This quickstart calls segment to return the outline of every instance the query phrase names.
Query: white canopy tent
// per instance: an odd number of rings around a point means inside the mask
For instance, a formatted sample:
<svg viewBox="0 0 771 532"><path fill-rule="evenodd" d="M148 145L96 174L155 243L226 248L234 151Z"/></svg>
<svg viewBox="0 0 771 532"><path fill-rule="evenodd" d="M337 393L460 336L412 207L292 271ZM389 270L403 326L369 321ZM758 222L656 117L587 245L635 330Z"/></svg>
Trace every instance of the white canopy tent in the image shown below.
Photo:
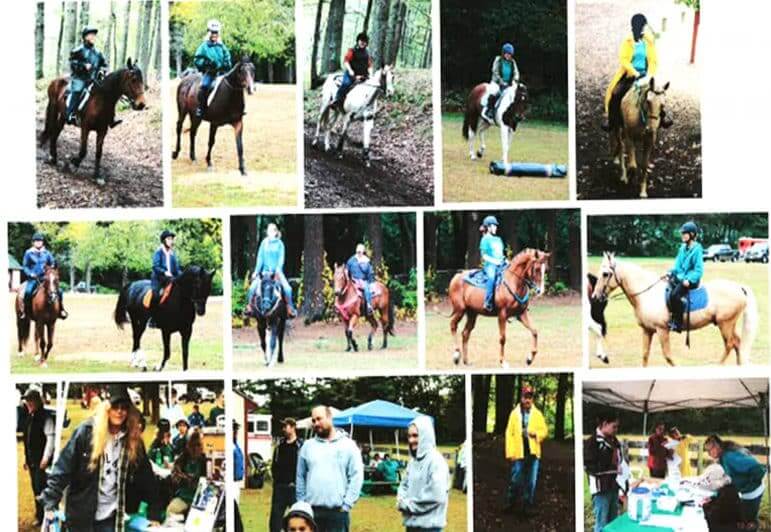
<svg viewBox="0 0 771 532"><path fill-rule="evenodd" d="M299 430L305 431L306 435L312 428L312 418L309 416L296 421L296 428ZM330 407L331 412L333 417L339 414L341 410L334 407Z"/></svg>

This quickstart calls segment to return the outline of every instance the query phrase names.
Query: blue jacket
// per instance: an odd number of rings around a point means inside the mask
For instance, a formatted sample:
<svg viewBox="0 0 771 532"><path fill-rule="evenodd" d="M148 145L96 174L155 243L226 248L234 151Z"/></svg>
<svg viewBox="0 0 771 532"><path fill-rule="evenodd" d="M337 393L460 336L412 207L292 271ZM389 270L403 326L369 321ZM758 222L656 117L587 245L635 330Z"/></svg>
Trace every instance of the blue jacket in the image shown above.
<svg viewBox="0 0 771 532"><path fill-rule="evenodd" d="M296 480L296 501L303 501L315 506L330 508L341 508L345 511L350 511L359 497L364 478L362 457L356 443L338 428L333 439L328 440L317 437L306 441L299 450Z"/></svg>
<svg viewBox="0 0 771 532"><path fill-rule="evenodd" d="M25 252L22 263L23 263L23 270L28 279L36 279L44 274L46 265L55 266L56 264L54 257L47 249L43 248L39 251L33 247Z"/></svg>
<svg viewBox="0 0 771 532"><path fill-rule="evenodd" d="M704 272L703 255L703 249L700 243L694 242L690 248L682 244L676 257L675 264L670 272L675 279L680 282L687 279L691 285L700 282Z"/></svg>
<svg viewBox="0 0 771 532"><path fill-rule="evenodd" d="M482 237L480 244L480 252L484 265L492 264L497 266L503 263L505 259L504 250L504 245L502 239L498 236L487 233Z"/></svg>
<svg viewBox="0 0 771 532"><path fill-rule="evenodd" d="M218 74L223 73L232 67L231 56L227 47L219 41L213 43L207 38L196 50L194 58L194 65L199 72L214 74Z"/></svg>
<svg viewBox="0 0 771 532"><path fill-rule="evenodd" d="M82 44L71 50L69 58L71 77L78 80L87 81L95 79L99 71L108 68L108 64L102 53L97 50L94 46ZM85 69L87 64L92 65L89 70Z"/></svg>
<svg viewBox="0 0 771 532"><path fill-rule="evenodd" d="M354 254L346 263L346 267L352 279L357 280L364 280L371 283L375 281L375 275L369 259L360 262Z"/></svg>
<svg viewBox="0 0 771 532"><path fill-rule="evenodd" d="M264 271L275 273L279 272L283 274L283 269L285 261L285 246L280 238L271 238L267 237L262 240L259 248L256 261L255 272L258 275Z"/></svg>
<svg viewBox="0 0 771 532"><path fill-rule="evenodd" d="M204 415L199 412L192 412L188 417L188 422L191 427L203 427L205 424L205 420Z"/></svg>
<svg viewBox="0 0 771 532"><path fill-rule="evenodd" d="M758 488L764 481L766 468L752 456L745 451L734 449L732 450L726 450L721 456L719 461L734 486L740 494L747 494Z"/></svg>
<svg viewBox="0 0 771 532"><path fill-rule="evenodd" d="M233 455L234 479L235 481L239 481L243 480L245 471L244 464L244 455L237 442L234 441L234 457Z"/></svg>
<svg viewBox="0 0 771 532"><path fill-rule="evenodd" d="M167 270L166 260L166 256L164 252L163 246L160 246L154 253L152 261L152 280L164 284L168 279L165 274ZM182 273L176 254L172 249L170 259L170 266L169 271L175 278Z"/></svg>

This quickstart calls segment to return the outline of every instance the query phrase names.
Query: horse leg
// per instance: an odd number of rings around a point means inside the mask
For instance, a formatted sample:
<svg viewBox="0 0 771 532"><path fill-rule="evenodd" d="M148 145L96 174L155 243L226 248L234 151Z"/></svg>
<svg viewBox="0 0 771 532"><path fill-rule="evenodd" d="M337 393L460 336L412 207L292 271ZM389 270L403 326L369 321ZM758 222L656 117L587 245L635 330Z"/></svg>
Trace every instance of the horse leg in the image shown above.
<svg viewBox="0 0 771 532"><path fill-rule="evenodd" d="M170 357L170 349L171 333L165 329L162 330L163 352L163 357L162 361L157 364L155 368L156 371L162 371Z"/></svg>
<svg viewBox="0 0 771 532"><path fill-rule="evenodd" d="M282 316L279 320L277 333L278 339L278 363L283 365L284 361L283 344L285 331L286 327L286 317Z"/></svg>
<svg viewBox="0 0 771 532"><path fill-rule="evenodd" d="M469 156L472 161L476 159L475 140L475 131L469 127L468 134L468 142Z"/></svg>
<svg viewBox="0 0 771 532"><path fill-rule="evenodd" d="M195 140L198 128L201 123L201 119L191 115L191 122L189 134L190 136L190 159L192 162L196 162L195 147Z"/></svg>
<svg viewBox="0 0 771 532"><path fill-rule="evenodd" d="M190 341L192 334L192 326L180 331L181 338L182 358L183 371L187 371L189 366L189 347Z"/></svg>
<svg viewBox="0 0 771 532"><path fill-rule="evenodd" d="M245 167L243 152L243 143L242 139L243 131L243 124L242 120L239 120L234 127L235 138L238 158L239 164L239 170L242 176L246 176L247 174Z"/></svg>
<svg viewBox="0 0 771 532"><path fill-rule="evenodd" d="M477 153L478 158L483 158L486 148L485 133L489 126L485 121L480 127L478 131L480 145L479 149Z"/></svg>
<svg viewBox="0 0 771 532"><path fill-rule="evenodd" d="M43 359L45 364L49 356L51 351L52 351L55 333L55 320L47 324L47 347Z"/></svg>
<svg viewBox="0 0 771 532"><path fill-rule="evenodd" d="M670 366L675 366L671 353L670 334L669 329L661 328L656 331L660 338L660 342L663 356L667 362Z"/></svg>
<svg viewBox="0 0 771 532"><path fill-rule="evenodd" d="M146 329L147 323L147 319L143 317L132 318L132 333L133 339L131 361L130 367L135 367L143 371L147 371L147 363L145 354L141 350L141 339Z"/></svg>
<svg viewBox="0 0 771 532"><path fill-rule="evenodd" d="M57 146L58 142L58 138L65 125L64 122L65 119L63 113L61 114L57 114L57 121L55 125L52 133L49 140L49 152L51 157L49 163L55 166L58 161L58 150Z"/></svg>
<svg viewBox="0 0 771 532"><path fill-rule="evenodd" d="M378 323L374 316L372 314L367 317L367 321L371 324L371 330L368 336L368 350L372 351L373 338L377 331Z"/></svg>
<svg viewBox="0 0 771 532"><path fill-rule="evenodd" d="M78 155L70 158L70 162L77 168L85 157L86 157L87 153L88 137L90 132L85 126L81 126L81 130L79 151Z"/></svg>
<svg viewBox="0 0 771 532"><path fill-rule="evenodd" d="M509 161L509 153L510 143L511 131L509 127L501 124L501 131L500 135L501 139L502 155L502 160L504 165L508 165Z"/></svg>
<svg viewBox="0 0 771 532"><path fill-rule="evenodd" d="M460 345L458 341L457 330L459 321L461 320L464 314L464 310L459 310L454 308L450 320L450 331L452 336L454 349L453 352L453 361L456 366L459 362L461 357L461 352Z"/></svg>
<svg viewBox="0 0 771 532"><path fill-rule="evenodd" d="M386 304L386 310L381 310L380 315L380 323L382 328L383 334L383 341L380 349L386 349L388 346L388 335L389 325L392 329L394 326L394 324L389 322L389 318Z"/></svg>
<svg viewBox="0 0 771 532"><path fill-rule="evenodd" d="M343 124L337 146L338 159L342 159L343 155L343 151L344 145L347 135L347 131L350 125L351 119L351 114L349 113L344 117Z"/></svg>
<svg viewBox="0 0 771 532"><path fill-rule="evenodd" d="M466 310L467 318L462 335L462 353L463 361L464 365L469 365L468 352L468 343L471 332L474 328L477 317L476 313L470 310Z"/></svg>
<svg viewBox="0 0 771 532"><path fill-rule="evenodd" d="M206 157L207 169L209 171L213 171L213 167L211 161L211 154L213 147L215 143L216 133L218 128L219 127L213 124L210 124L208 144L208 148Z"/></svg>
<svg viewBox="0 0 771 532"><path fill-rule="evenodd" d="M637 158L636 153L636 146L633 139L629 135L625 135L625 151L628 158L628 171L631 175L632 180L636 178L638 170ZM629 182L629 180L626 181L622 180L625 184Z"/></svg>
<svg viewBox="0 0 771 532"><path fill-rule="evenodd" d="M337 116L336 112L328 109L326 117L324 121L324 151L329 152L331 148L331 131L333 127L337 121Z"/></svg>
<svg viewBox="0 0 771 532"><path fill-rule="evenodd" d="M35 338L36 346L35 361L42 364L43 363L42 354L45 348L45 342L43 326L42 322L36 321L35 324Z"/></svg>
<svg viewBox="0 0 771 532"><path fill-rule="evenodd" d="M643 146L640 165L640 198L648 198L647 185L648 167L653 146L653 140L649 135L645 135L643 142Z"/></svg>
<svg viewBox="0 0 771 532"><path fill-rule="evenodd" d="M736 351L737 364L741 365L740 344L740 338L737 333L736 326L738 319L737 318L718 323L719 329L724 342L724 353L720 361L720 364L724 364L733 349Z"/></svg>
<svg viewBox="0 0 771 532"><path fill-rule="evenodd" d="M505 360L506 327L506 317L505 312L501 312L498 316L499 340L499 350L500 348L499 357L499 366L502 368L507 368L508 366Z"/></svg>
<svg viewBox="0 0 771 532"><path fill-rule="evenodd" d="M538 331L531 321L529 313L526 309L519 317L520 322L531 334L531 350L526 359L526 363L528 366L532 364L537 354L538 348Z"/></svg>
<svg viewBox="0 0 771 532"><path fill-rule="evenodd" d="M184 121L186 117L186 112L180 112L178 118L176 125L176 148L172 154L172 158L176 160L181 150L181 135L183 128Z"/></svg>
<svg viewBox="0 0 771 532"><path fill-rule="evenodd" d="M278 340L278 326L275 317L273 317L272 322L270 328L271 333L270 344L271 357L270 360L270 366L275 365L276 355Z"/></svg>
<svg viewBox="0 0 771 532"><path fill-rule="evenodd" d="M371 168L371 163L369 154L370 148L371 135L374 125L374 119L368 119L363 121L363 156L366 168Z"/></svg>
<svg viewBox="0 0 771 532"><path fill-rule="evenodd" d="M95 157L94 178L99 185L104 185L105 181L100 175L100 171L101 161L103 149L103 145L107 130L97 130L96 148Z"/></svg>
<svg viewBox="0 0 771 532"><path fill-rule="evenodd" d="M323 105L320 112L313 140L312 141L312 147L316 147L318 143L318 140L321 133L322 123L325 121L328 114L328 110L329 106L327 105Z"/></svg>
<svg viewBox="0 0 771 532"><path fill-rule="evenodd" d="M647 367L648 365L651 347L653 335L655 332L655 330L651 330L643 329L643 353L642 351L643 358L643 367Z"/></svg>
<svg viewBox="0 0 771 532"><path fill-rule="evenodd" d="M346 338L347 343L346 352L350 352L352 350L351 335L350 331L349 330L349 325L348 321L344 320L343 321L344 331Z"/></svg>

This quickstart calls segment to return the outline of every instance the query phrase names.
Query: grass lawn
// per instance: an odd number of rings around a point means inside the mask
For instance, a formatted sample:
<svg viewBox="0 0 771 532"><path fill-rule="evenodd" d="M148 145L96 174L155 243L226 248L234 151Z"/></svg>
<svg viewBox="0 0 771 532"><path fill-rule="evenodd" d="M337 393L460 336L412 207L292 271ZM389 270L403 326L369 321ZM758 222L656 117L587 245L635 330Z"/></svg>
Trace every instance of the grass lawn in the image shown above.
<svg viewBox="0 0 771 532"><path fill-rule="evenodd" d="M751 364L769 364L768 309L768 266L757 263L717 263L707 262L705 266L704 282L716 279L725 279L748 285L753 291L758 304L759 326L752 348ZM611 301L605 311L608 327L606 349L609 354L611 367L640 366L642 362L642 332L637 323L631 306L625 298ZM685 345L685 335L673 333L671 337L672 352L676 364L693 366L718 363L724 349L721 335L716 327L710 326L690 333L691 349ZM675 258L622 258L654 272L662 274L672 267ZM655 366L667 365L662 355L658 337L654 336L649 363ZM600 270L601 257L588 257L589 272L596 273ZM590 367L607 367L592 355ZM735 365L735 356L731 355L725 364ZM594 353L595 341L591 336L590 353Z"/></svg>
<svg viewBox="0 0 771 532"><path fill-rule="evenodd" d="M118 295L65 294L65 305L71 316L66 320L57 322L53 348L48 359L48 372L52 373L137 371L129 367L132 343L131 328L128 323L123 330L118 329L113 321L112 315ZM190 345L189 366L191 370L214 370L223 368L222 321L222 297L213 297L208 300L206 316L196 318ZM34 330L27 345L25 357L16 357L17 345L15 319L11 317L9 324L11 371L15 373L40 373L39 367L34 361ZM161 334L158 330L148 329L143 336L142 347L147 356L148 365L153 366L161 360L163 352ZM165 369L182 370L180 335L174 334L171 342L173 351ZM10 294L8 300L9 316L15 316L13 309L16 294Z"/></svg>
<svg viewBox="0 0 771 532"><path fill-rule="evenodd" d="M18 528L19 532L36 532L40 530L40 526L34 527L35 515L35 509L34 498L30 481L29 473L23 467L25 459L23 442L19 441L16 446L17 448L17 478L18 500Z"/></svg>
<svg viewBox="0 0 771 532"><path fill-rule="evenodd" d="M568 177L555 179L543 178L525 178L494 176L489 171L489 162L501 159L500 135L498 128L491 128L485 133L486 151L482 160L470 161L468 154L468 143L462 136L463 115L459 113L444 113L442 117L443 145L443 201L448 202L463 202L484 201L489 202L563 200L569 199L569 182L574 171L570 168ZM509 153L510 161L565 164L569 162L568 125L531 121L523 122L514 134Z"/></svg>
<svg viewBox="0 0 771 532"><path fill-rule="evenodd" d="M538 353L531 367L576 367L581 365L582 350L581 339L581 305L577 296L535 299L529 307L532 322L538 330ZM426 304L426 366L432 369L456 369L452 362L453 344L449 326L449 315L451 310L447 304ZM475 367L498 368L499 336L497 318L479 317L469 339L469 359ZM506 328L506 360L511 366L524 367L531 344L531 333L515 319ZM466 318L459 323L458 333L459 343Z"/></svg>

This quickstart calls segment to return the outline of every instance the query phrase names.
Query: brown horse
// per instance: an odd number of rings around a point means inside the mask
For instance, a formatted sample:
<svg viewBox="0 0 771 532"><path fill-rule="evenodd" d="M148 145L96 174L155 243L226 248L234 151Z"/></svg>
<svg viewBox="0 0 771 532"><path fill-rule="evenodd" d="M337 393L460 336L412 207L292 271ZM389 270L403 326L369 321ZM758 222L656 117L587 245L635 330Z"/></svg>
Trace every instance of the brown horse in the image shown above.
<svg viewBox="0 0 771 532"><path fill-rule="evenodd" d="M457 365L461 358L461 348L458 343L457 330L460 320L466 315L466 321L462 336L462 362L468 366L468 342L478 315L498 318L500 351L499 360L501 367L508 367L505 361L506 324L509 318L516 317L532 334L532 347L526 361L528 365L532 364L537 352L537 343L538 333L531 321L528 312L530 297L530 290L535 289L537 295L543 294L545 277L549 260L551 254L536 249L525 249L512 258L502 274L502 280L495 293L495 309L492 313L484 309L485 290L471 285L463 280L468 271L458 272L450 282L448 291L450 300L453 308L450 321L450 330L453 337L454 346L453 361Z"/></svg>
<svg viewBox="0 0 771 532"><path fill-rule="evenodd" d="M123 97L127 98L133 110L142 110L146 107L144 93L144 81L141 69L129 58L126 66L107 75L100 81L94 82L89 98L80 114L80 125L81 133L79 154L69 160L77 168L87 154L88 138L91 131L97 131L94 176L98 184L103 185L104 181L100 174L100 169L104 139L115 118L115 108L119 100ZM68 78L61 77L55 79L49 84L45 126L39 140L41 147L49 141L50 164L56 165L58 160L57 145L58 137L65 126Z"/></svg>
<svg viewBox="0 0 771 532"><path fill-rule="evenodd" d="M244 56L230 71L223 76L202 118L195 115L198 105L198 94L202 77L201 73L189 73L183 77L177 89L178 120L176 126L176 148L172 155L173 159L177 158L181 149L181 135L185 118L190 114L190 160L196 162L195 139L200 123L205 120L210 123L208 146L206 160L208 170L212 170L211 154L218 128L229 123L234 129L240 173L245 177L246 171L244 162L242 137L243 129L243 120L245 106L244 89L250 96L254 89L256 70L248 56Z"/></svg>
<svg viewBox="0 0 771 532"><path fill-rule="evenodd" d="M21 318L24 301L24 295L26 288L26 282L20 286L17 297L17 318L18 356L24 356L24 349L30 334L31 322L35 321L35 329L36 351L35 360L43 368L47 367L47 358L53 346L55 324L60 315L62 306L59 297L59 284L60 278L58 268L49 265L46 267L37 289L33 295L30 304L30 310L25 317Z"/></svg>
<svg viewBox="0 0 771 532"><path fill-rule="evenodd" d="M647 179L651 155L656 142L669 83L660 88L655 86L655 79L651 78L648 85L640 88L632 87L624 96L621 102L621 116L623 125L614 129L610 133L610 156L618 161L622 168L621 182L627 184L629 180L627 173L627 165L633 179L637 176L640 187L639 198L647 198ZM637 154L638 148L640 152L640 159L638 166ZM624 156L628 156L628 164Z"/></svg>
<svg viewBox="0 0 771 532"><path fill-rule="evenodd" d="M335 309L343 321L347 342L347 352L358 351L358 345L353 336L353 332L362 314L362 307L364 300L355 283L350 277L346 267L335 263L333 280L335 297ZM394 309L388 288L383 283L379 282L374 283L377 294L373 293L372 298L373 313L366 317L372 328L368 336L368 350L372 349L373 337L378 327L378 322L375 318L374 311L378 311L383 331L383 338L382 349L387 348L388 334L394 336Z"/></svg>

